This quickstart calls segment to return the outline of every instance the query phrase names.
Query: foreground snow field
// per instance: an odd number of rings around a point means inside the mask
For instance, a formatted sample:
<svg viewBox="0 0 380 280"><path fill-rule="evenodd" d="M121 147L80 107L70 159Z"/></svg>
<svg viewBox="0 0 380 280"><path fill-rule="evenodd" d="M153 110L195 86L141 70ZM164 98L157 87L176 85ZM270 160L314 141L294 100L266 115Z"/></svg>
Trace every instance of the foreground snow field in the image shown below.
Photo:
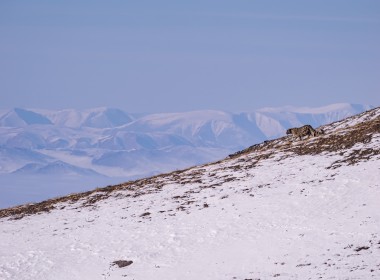
<svg viewBox="0 0 380 280"><path fill-rule="evenodd" d="M0 210L0 279L198 279L380 279L380 107L367 112L324 127L325 135L300 141L285 137L253 146L218 162L123 184L25 206Z"/></svg>

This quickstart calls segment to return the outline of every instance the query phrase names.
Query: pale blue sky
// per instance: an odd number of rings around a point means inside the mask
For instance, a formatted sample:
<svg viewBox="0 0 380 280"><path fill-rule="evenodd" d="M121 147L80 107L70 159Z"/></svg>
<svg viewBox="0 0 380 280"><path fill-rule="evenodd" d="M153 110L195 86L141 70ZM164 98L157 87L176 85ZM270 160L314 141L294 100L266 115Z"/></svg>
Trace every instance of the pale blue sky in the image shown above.
<svg viewBox="0 0 380 280"><path fill-rule="evenodd" d="M0 5L0 108L24 107L29 108L85 108L101 106L117 107L132 112L167 112L206 109L218 109L232 111L248 111L259 107L288 105L303 106L316 106L339 102L347 102L380 105L380 1L352 0L285 1L257 0L211 1L205 0L177 1L131 1L13 1L1 0Z"/></svg>

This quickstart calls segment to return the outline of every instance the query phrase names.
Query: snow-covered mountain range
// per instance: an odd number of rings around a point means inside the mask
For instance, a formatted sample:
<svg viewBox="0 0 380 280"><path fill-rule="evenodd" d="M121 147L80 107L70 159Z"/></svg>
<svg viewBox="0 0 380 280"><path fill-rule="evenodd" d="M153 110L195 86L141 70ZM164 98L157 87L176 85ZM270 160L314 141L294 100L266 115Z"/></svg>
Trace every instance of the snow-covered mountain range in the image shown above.
<svg viewBox="0 0 380 280"><path fill-rule="evenodd" d="M97 176L99 185L134 179L188 167L220 159L247 146L284 135L286 129L307 123L316 127L331 122L368 110L371 106L347 104L334 104L325 107L317 108L266 108L244 113L232 113L220 111L199 111L191 112L139 115L129 114L119 109L101 108L82 110L47 110L18 108L0 111L0 177L1 189L0 208L16 203L37 200L48 197L25 197L18 195L21 200L10 203L8 197L15 189L20 194L27 183L30 193L35 183L39 185L52 174L57 178L55 185L33 193L39 193L51 196L63 194L75 190L74 183L78 185L78 191L88 188L88 178L92 182ZM67 179L70 183L73 189L65 188Z"/></svg>
<svg viewBox="0 0 380 280"><path fill-rule="evenodd" d="M35 204L25 205L0 211L0 279L14 279L100 279L165 279L169 280L216 279L220 280L265 279L380 279L380 107L363 113L322 127L326 134L300 140L287 136L252 145L219 161L169 173L54 199ZM170 122L155 116L146 129ZM264 112L276 115L279 111L266 109ZM295 125L293 118L289 123Z"/></svg>

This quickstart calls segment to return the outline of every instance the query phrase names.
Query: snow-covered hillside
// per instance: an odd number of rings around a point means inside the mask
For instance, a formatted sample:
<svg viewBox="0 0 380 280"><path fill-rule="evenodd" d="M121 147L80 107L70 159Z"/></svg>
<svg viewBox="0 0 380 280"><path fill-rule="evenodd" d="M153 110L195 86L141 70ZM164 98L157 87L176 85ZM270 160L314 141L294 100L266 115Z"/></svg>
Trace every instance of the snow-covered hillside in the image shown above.
<svg viewBox="0 0 380 280"><path fill-rule="evenodd" d="M380 279L380 107L361 114L324 126L325 134L310 139L296 140L291 137L284 137L251 146L220 161L166 174L51 200L35 204L0 210L0 279L168 279L350 279Z"/></svg>
<svg viewBox="0 0 380 280"><path fill-rule="evenodd" d="M51 194L60 195L67 194L65 183L73 188L75 183L78 191L88 189L96 176L101 183L113 184L127 180L145 177L221 159L230 154L253 144L284 135L287 128L309 123L315 127L368 110L370 106L346 104L335 104L320 108L266 108L247 113L231 113L219 111L204 111L136 116L117 109L103 108L84 110L63 110L59 111L45 110L15 109L2 112L0 118L0 208L22 203L49 198ZM48 181L51 171L55 177L49 179L61 183L50 187L45 186L43 192L36 191L43 181ZM18 201L10 200L8 195L17 190ZM55 176L61 176L58 181ZM41 178L40 182L35 178Z"/></svg>

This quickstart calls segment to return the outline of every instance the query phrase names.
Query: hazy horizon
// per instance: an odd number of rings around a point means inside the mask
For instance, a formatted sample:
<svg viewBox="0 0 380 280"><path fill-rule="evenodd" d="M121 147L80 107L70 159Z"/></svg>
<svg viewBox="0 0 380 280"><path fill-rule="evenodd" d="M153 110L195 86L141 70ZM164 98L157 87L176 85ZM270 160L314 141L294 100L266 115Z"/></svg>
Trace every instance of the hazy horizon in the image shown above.
<svg viewBox="0 0 380 280"><path fill-rule="evenodd" d="M150 115L157 114L178 114L194 112L209 111L218 111L236 114L241 113L258 111L267 109L291 111L308 110L325 109L330 108L333 106L337 106L337 109L341 109L338 105L364 106L371 107L379 107L372 104L363 104L343 102L334 103L326 104L319 106L295 106L291 104L288 104L280 106L275 106L253 107L250 110L234 111L219 109L206 108L202 109L187 110L157 111L135 111L131 110L129 111L124 108L115 106L106 106L88 107L76 108L75 106L71 107L54 108L54 107L46 108L48 107L23 107L19 106L11 107L0 107L0 113L5 113L12 110L16 109L20 109L34 111L50 111L55 112L69 110L79 111L81 112L98 110L107 109L114 109L123 111L123 112L138 116Z"/></svg>
<svg viewBox="0 0 380 280"><path fill-rule="evenodd" d="M294 1L217 1L193 1L189 2L167 1L122 2L118 1L93 1L90 5L82 1L38 1L1 1L0 9L0 103L3 108L72 108L115 107L130 112L177 112L212 109L234 112L246 111L264 107L276 107L288 105L313 107L342 102L380 106L380 36L380 1L322 1L314 2Z"/></svg>

